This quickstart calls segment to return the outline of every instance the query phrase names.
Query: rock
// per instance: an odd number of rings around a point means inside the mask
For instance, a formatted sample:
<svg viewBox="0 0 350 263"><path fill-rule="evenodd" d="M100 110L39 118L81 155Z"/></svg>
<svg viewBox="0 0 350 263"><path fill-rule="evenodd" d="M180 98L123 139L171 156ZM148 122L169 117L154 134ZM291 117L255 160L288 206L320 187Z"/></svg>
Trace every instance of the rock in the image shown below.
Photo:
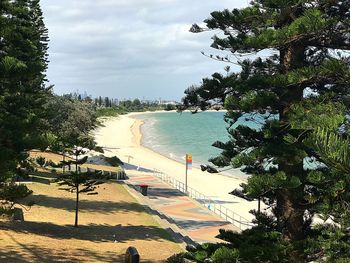
<svg viewBox="0 0 350 263"><path fill-rule="evenodd" d="M14 208L13 215L13 220L16 221L24 221L24 219L23 210L20 208Z"/></svg>

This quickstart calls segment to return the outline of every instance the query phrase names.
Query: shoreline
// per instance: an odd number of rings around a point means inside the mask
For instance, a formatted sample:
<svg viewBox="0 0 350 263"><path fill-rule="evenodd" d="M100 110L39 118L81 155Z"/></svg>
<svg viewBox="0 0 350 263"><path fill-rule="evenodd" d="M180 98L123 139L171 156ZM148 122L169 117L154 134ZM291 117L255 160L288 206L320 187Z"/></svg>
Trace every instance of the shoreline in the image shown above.
<svg viewBox="0 0 350 263"><path fill-rule="evenodd" d="M135 121L130 128L131 132L133 135L133 139L134 143L138 146L143 146L142 143L142 139L143 135L141 129L141 127L144 123L144 121L142 120L135 119Z"/></svg>
<svg viewBox="0 0 350 263"><path fill-rule="evenodd" d="M185 163L181 162L178 160L173 159L166 155L156 151L153 149L143 144L142 143L142 139L144 135L143 136L141 128L145 123L145 121L140 119L133 118L133 116L141 115L142 114L134 113L130 113L126 115L123 115L134 120L134 122L130 128L130 130L133 135L133 139L135 143L138 147L141 147L148 150L157 155L159 155L169 160L177 163L181 165L185 166ZM244 177L239 175L231 174L227 174L220 172L219 175L238 180L242 180L242 183L247 181L247 177ZM197 169L199 170L200 168L193 165L191 169ZM172 112L170 111L159 111L156 113L168 112ZM154 112L146 112L148 113L143 113L145 114L152 113Z"/></svg>
<svg viewBox="0 0 350 263"><path fill-rule="evenodd" d="M137 172L141 175L144 173L152 173L156 170L168 175L179 181L184 182L185 178L185 164L169 158L142 145L141 141L142 139L141 127L143 123L143 119L137 119L133 118L134 113L110 118L103 120L103 126L96 129L94 134L97 144L105 149L105 155L110 157L117 156L126 164L122 167L128 172ZM220 174L210 174L206 172L202 172L199 168L193 167L188 174L188 186L216 201L250 221L253 217L248 211L257 208L257 201L250 202L230 194L229 193L240 186L240 184L246 182L246 178L242 178L239 174L231 176Z"/></svg>

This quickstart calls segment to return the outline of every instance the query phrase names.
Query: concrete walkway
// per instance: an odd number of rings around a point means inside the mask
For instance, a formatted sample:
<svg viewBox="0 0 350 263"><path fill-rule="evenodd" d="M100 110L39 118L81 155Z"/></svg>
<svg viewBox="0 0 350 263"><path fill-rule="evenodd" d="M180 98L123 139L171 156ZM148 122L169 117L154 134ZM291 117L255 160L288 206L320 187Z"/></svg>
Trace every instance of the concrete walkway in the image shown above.
<svg viewBox="0 0 350 263"><path fill-rule="evenodd" d="M219 229L228 229L236 231L240 230L230 223L225 221L207 209L199 203L161 180L150 173L143 173L132 171L127 171L127 176L130 178L124 182L131 188L135 189L134 194L136 194L140 202L148 206L150 211L161 219L164 228L171 228L174 233L180 234L185 243L191 243L191 240L199 243L208 242L215 242L222 241L214 237L219 233ZM139 190L141 184L148 184L148 196L142 196ZM189 238L190 240L185 240Z"/></svg>

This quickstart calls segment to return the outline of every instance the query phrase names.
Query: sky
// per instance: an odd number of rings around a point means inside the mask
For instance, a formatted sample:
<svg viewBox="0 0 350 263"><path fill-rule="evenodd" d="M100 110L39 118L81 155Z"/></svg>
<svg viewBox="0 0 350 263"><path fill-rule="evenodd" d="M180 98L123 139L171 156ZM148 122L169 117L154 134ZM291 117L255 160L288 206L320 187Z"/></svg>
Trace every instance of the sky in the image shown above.
<svg viewBox="0 0 350 263"><path fill-rule="evenodd" d="M248 5L249 0L191 0L42 0L41 5L44 15L44 20L49 32L49 65L47 73L49 84L53 84L55 93L64 94L77 91L81 93L85 92L93 97L104 96L120 99L147 99L180 100L184 95L184 90L194 84L200 84L203 77L208 77L215 72L222 72L227 64L213 60L202 55L201 51L211 54L217 54L216 50L210 48L211 38L216 32L208 32L197 34L190 33L189 29L193 23L200 23L210 16L211 11L244 7Z"/></svg>

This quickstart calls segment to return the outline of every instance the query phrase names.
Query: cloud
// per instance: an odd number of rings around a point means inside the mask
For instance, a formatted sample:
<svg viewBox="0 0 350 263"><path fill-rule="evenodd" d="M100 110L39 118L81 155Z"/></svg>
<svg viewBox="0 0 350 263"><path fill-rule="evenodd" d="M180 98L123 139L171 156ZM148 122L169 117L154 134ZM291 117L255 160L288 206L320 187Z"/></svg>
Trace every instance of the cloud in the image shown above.
<svg viewBox="0 0 350 263"><path fill-rule="evenodd" d="M64 0L58 1L42 0L41 3L50 38L49 48L50 62L48 72L50 83L55 85L55 91L60 94L78 90L96 96L100 95L118 98L143 98L152 99L161 97L168 99L180 99L183 95L183 91L190 85L198 83L205 77L216 71L222 71L225 64L213 61L201 55L200 51L214 52L210 48L212 33L193 34L188 31L192 23L199 23L208 17L211 11L246 6L248 2L243 0L235 1L223 0L219 1L151 0Z"/></svg>

